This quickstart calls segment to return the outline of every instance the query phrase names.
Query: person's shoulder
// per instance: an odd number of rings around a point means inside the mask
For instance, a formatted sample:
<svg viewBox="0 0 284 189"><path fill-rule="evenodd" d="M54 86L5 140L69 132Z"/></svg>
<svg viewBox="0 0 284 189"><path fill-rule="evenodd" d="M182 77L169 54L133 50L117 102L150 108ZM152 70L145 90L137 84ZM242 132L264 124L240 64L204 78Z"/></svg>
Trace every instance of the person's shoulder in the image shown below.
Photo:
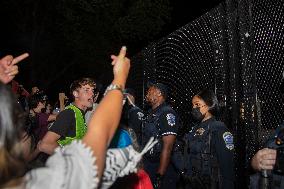
<svg viewBox="0 0 284 189"><path fill-rule="evenodd" d="M224 122L215 120L212 122L212 127L211 127L213 131L221 132L224 131L229 131L227 127Z"/></svg>
<svg viewBox="0 0 284 189"><path fill-rule="evenodd" d="M135 112L142 112L142 111L139 107L135 106L132 106L129 110L130 113Z"/></svg>
<svg viewBox="0 0 284 189"><path fill-rule="evenodd" d="M72 116L76 113L71 109L65 109L61 112L60 112L58 116Z"/></svg>
<svg viewBox="0 0 284 189"><path fill-rule="evenodd" d="M50 114L45 113L43 112L39 112L41 113L37 113L38 117L42 118L45 117L49 117Z"/></svg>
<svg viewBox="0 0 284 189"><path fill-rule="evenodd" d="M162 113L163 111L162 115L166 115L165 116L169 114L171 114L175 116L177 115L176 111L170 106L168 105L166 105L162 107Z"/></svg>
<svg viewBox="0 0 284 189"><path fill-rule="evenodd" d="M227 128L224 122L216 120L214 121L214 125L216 125L216 127L221 128Z"/></svg>
<svg viewBox="0 0 284 189"><path fill-rule="evenodd" d="M66 109L62 111L58 114L58 115L55 122L58 122L60 120L69 120L73 118L71 117L75 117L75 112L71 109Z"/></svg>

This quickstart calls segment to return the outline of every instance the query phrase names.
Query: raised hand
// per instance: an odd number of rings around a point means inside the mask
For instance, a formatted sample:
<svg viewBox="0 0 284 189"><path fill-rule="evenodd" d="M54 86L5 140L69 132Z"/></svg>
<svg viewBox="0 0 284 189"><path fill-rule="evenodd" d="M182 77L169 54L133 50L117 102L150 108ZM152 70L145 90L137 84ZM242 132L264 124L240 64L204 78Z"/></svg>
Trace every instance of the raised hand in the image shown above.
<svg viewBox="0 0 284 189"><path fill-rule="evenodd" d="M68 98L67 97L65 94L66 93L59 93L59 101L63 101Z"/></svg>
<svg viewBox="0 0 284 189"><path fill-rule="evenodd" d="M9 55L6 56L1 59L0 60L0 80L5 84L10 82L15 76L19 72L18 69L17 63L28 57L30 55L27 53L25 53L17 57L13 58L13 56Z"/></svg>
<svg viewBox="0 0 284 189"><path fill-rule="evenodd" d="M122 47L120 51L118 56L112 55L111 56L113 68L114 79L114 83L117 84L122 85L123 89L129 72L130 66L130 61L126 56L126 46Z"/></svg>

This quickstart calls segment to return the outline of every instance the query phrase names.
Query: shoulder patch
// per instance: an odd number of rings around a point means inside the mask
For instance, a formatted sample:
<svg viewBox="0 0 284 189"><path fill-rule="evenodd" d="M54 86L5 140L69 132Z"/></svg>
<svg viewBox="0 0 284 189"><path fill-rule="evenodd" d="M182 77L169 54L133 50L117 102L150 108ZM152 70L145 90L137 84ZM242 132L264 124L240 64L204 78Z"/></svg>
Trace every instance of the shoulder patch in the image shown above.
<svg viewBox="0 0 284 189"><path fill-rule="evenodd" d="M223 135L223 139L225 143L227 149L228 148L229 150L233 150L234 149L233 136L230 132L224 132Z"/></svg>
<svg viewBox="0 0 284 189"><path fill-rule="evenodd" d="M140 120L142 120L144 116L145 115L141 112L137 112L138 118Z"/></svg>
<svg viewBox="0 0 284 189"><path fill-rule="evenodd" d="M169 125L172 126L174 126L176 123L176 118L174 114L170 113L166 115L167 120Z"/></svg>

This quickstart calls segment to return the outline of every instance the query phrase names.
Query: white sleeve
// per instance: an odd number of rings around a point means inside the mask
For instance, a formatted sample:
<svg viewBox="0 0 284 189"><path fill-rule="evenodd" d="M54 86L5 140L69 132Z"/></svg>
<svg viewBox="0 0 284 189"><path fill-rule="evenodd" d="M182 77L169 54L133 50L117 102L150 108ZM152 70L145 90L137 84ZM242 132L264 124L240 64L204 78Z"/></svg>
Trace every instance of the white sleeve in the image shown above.
<svg viewBox="0 0 284 189"><path fill-rule="evenodd" d="M97 175L97 168L95 164L95 158L91 149L84 144L80 141L74 141L70 144L63 148L57 148L52 156L48 160L45 167L33 170L26 174L26 178L27 182L26 188L35 189L41 188L42 189L78 189L82 188L87 189L93 189L98 187L99 181Z"/></svg>
<svg viewBox="0 0 284 189"><path fill-rule="evenodd" d="M156 140L152 137L145 146L143 150L140 152L138 152L134 150L132 145L129 146L125 148L108 149L106 156L106 162L100 189L106 189L110 187L115 181L118 177L122 177L129 174L137 171L137 165L141 159L143 155L155 145L158 141Z"/></svg>

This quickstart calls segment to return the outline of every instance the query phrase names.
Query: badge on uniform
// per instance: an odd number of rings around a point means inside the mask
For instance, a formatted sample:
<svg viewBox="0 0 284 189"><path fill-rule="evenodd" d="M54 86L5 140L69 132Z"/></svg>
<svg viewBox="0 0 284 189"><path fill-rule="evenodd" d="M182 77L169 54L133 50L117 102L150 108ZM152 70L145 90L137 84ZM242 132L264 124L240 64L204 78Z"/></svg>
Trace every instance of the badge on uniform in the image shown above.
<svg viewBox="0 0 284 189"><path fill-rule="evenodd" d="M205 131L205 129L204 128L201 128L197 129L194 135L194 136L199 135L197 136L202 136Z"/></svg>
<svg viewBox="0 0 284 189"><path fill-rule="evenodd" d="M175 124L176 119L175 121L175 115L171 113L170 113L166 115L167 120L169 125L172 126L176 125Z"/></svg>
<svg viewBox="0 0 284 189"><path fill-rule="evenodd" d="M234 148L233 137L231 133L230 132L226 132L224 133L223 134L223 138L227 149L228 148L229 150L233 150Z"/></svg>

